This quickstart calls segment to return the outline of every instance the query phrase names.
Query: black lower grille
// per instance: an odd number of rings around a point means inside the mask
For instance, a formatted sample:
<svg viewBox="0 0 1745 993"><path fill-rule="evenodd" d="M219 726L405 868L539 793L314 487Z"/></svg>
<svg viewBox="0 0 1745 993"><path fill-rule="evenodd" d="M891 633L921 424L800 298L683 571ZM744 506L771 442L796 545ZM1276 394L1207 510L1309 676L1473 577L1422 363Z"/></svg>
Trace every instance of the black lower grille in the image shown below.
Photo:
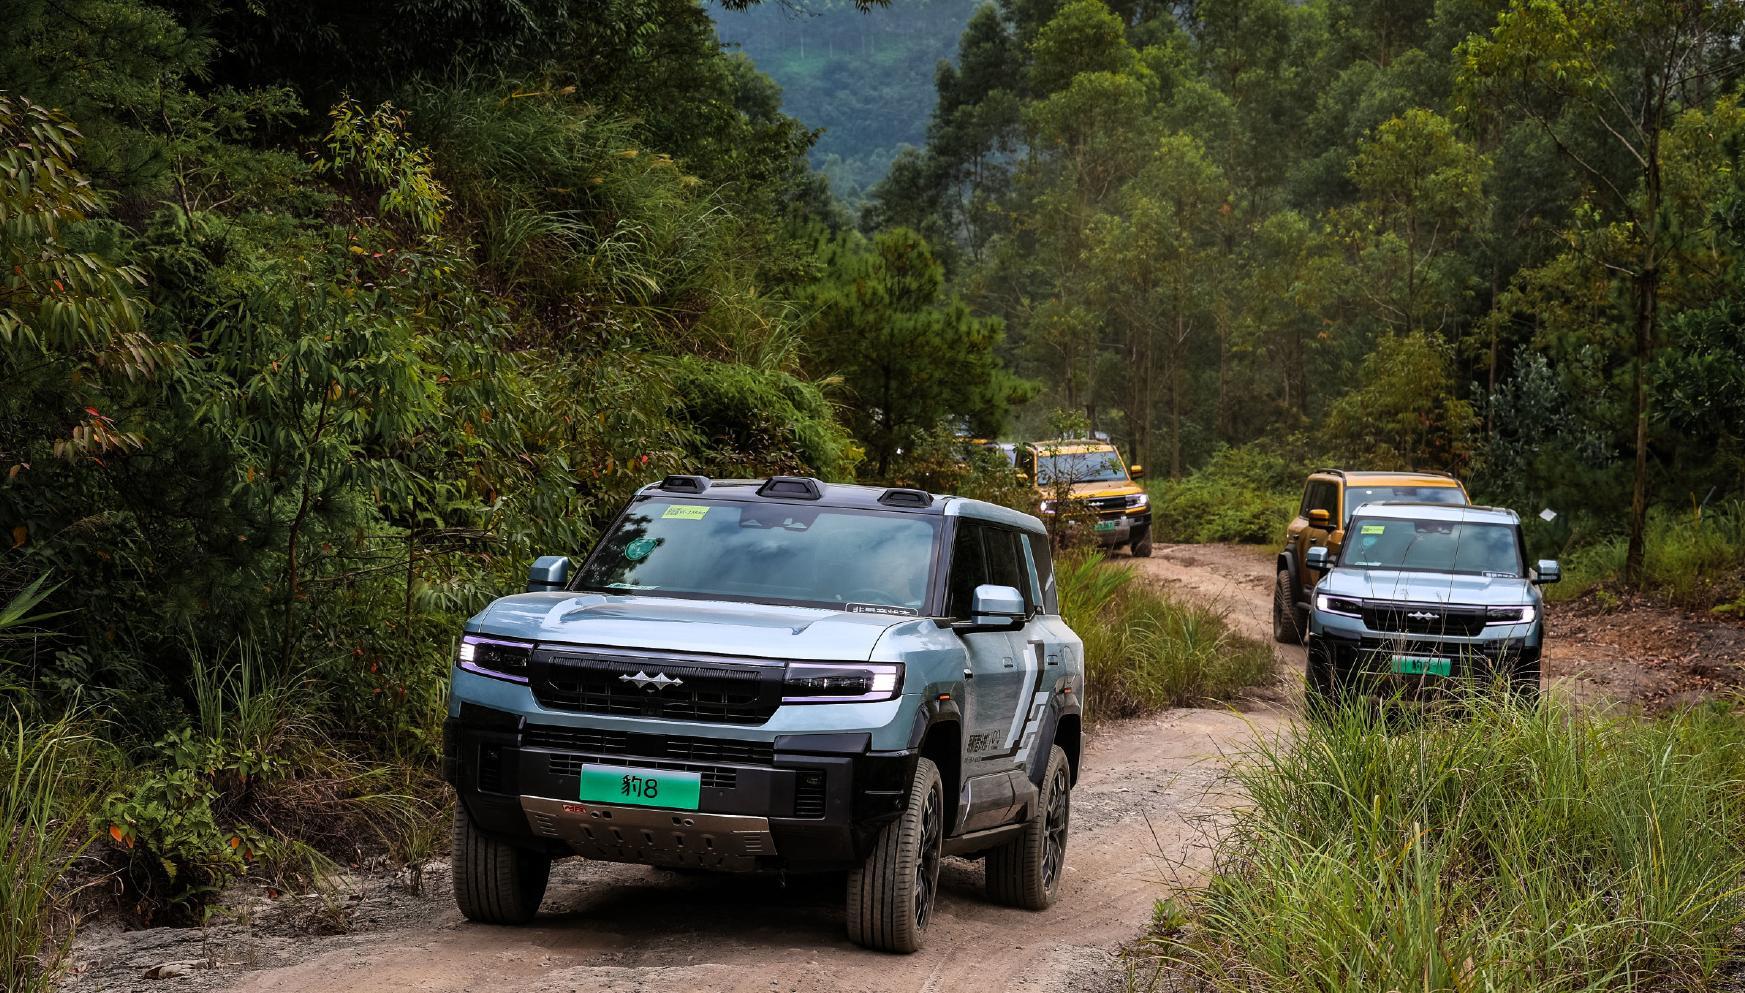
<svg viewBox="0 0 1745 993"><path fill-rule="evenodd" d="M826 787L825 774L820 771L802 771L797 776L795 785L794 816L798 818L823 818L825 811Z"/></svg>
<svg viewBox="0 0 1745 993"><path fill-rule="evenodd" d="M479 745L479 759L477 771L477 784L479 789L487 792L502 793L502 758L500 746L489 744Z"/></svg>
<svg viewBox="0 0 1745 993"><path fill-rule="evenodd" d="M550 754L548 758L548 770L552 775L580 776L583 765L650 768L699 773L702 787L721 789L733 789L737 784L737 770L731 767L711 766L645 759L638 757L604 757L567 754Z"/></svg>
<svg viewBox="0 0 1745 993"><path fill-rule="evenodd" d="M697 762L726 762L739 764L772 765L774 758L774 743L632 733L608 730L577 728L549 725L527 725L522 734L522 744L529 747L564 749L598 755L621 754Z"/></svg>
<svg viewBox="0 0 1745 993"><path fill-rule="evenodd" d="M1364 605L1362 615L1366 627L1373 631L1465 637L1481 634L1486 624L1486 610L1482 607L1453 607L1441 605L1419 605L1370 602Z"/></svg>
<svg viewBox="0 0 1745 993"><path fill-rule="evenodd" d="M741 663L626 658L588 652L537 650L530 663L530 685L538 702L547 708L579 712L753 725L765 723L780 704L782 668Z"/></svg>

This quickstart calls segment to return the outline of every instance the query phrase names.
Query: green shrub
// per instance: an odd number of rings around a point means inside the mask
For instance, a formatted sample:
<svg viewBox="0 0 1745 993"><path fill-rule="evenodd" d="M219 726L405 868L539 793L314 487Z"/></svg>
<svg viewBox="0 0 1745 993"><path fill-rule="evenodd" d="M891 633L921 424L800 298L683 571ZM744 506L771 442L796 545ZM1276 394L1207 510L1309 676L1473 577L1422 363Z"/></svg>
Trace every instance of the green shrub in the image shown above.
<svg viewBox="0 0 1745 993"><path fill-rule="evenodd" d="M1652 722L1581 715L1556 704L1533 710L1505 701L1478 700L1457 720L1432 716L1405 727L1391 726L1367 708L1355 708L1302 728L1286 741L1264 742L1235 776L1253 802L1221 844L1221 872L1200 897L1160 908L1154 952L1202 988L1278 991L1708 989L1736 964L1745 917L1745 792L1745 721L1716 708Z"/></svg>
<svg viewBox="0 0 1745 993"><path fill-rule="evenodd" d="M1062 615L1084 641L1087 688L1086 712L1093 719L1119 718L1229 696L1266 678L1272 670L1271 646L1234 635L1221 614L1200 606L1176 602L1140 580L1130 565L1105 561L1100 554L1074 550L1057 558L1056 572Z"/></svg>
<svg viewBox="0 0 1745 993"><path fill-rule="evenodd" d="M1160 480L1150 485L1154 527L1160 540L1176 542L1224 542L1269 543L1281 541L1286 526L1294 514L1306 469L1298 464L1303 460L1286 456L1279 450L1258 443L1249 446L1220 448L1206 465L1181 480Z"/></svg>
<svg viewBox="0 0 1745 993"><path fill-rule="evenodd" d="M1646 539L1645 576L1648 589L1684 606L1704 608L1745 593L1740 577L1745 574L1745 503L1733 502L1709 510L1700 516L1659 512L1651 515ZM1547 589L1548 596L1555 600L1573 599L1597 588L1622 582L1628 537L1616 534L1563 554L1564 581Z"/></svg>

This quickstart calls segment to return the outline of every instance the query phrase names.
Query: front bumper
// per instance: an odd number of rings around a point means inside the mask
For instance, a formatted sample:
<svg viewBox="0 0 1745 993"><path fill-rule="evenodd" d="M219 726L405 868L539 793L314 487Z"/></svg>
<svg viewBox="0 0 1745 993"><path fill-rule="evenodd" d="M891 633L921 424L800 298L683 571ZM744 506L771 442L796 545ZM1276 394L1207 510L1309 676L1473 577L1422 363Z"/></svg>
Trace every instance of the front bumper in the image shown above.
<svg viewBox="0 0 1745 993"><path fill-rule="evenodd" d="M444 726L444 772L478 827L504 840L557 855L576 854L602 861L746 871L778 870L815 871L850 868L864 860L881 828L900 813L917 757L913 751L876 752L867 732L780 735L775 742L627 732L612 729L542 724L509 712L464 702ZM703 778L697 811L685 811L579 802L582 765L659 767L696 772Z"/></svg>
<svg viewBox="0 0 1745 993"><path fill-rule="evenodd" d="M1099 544L1106 547L1117 548L1129 544L1149 529L1151 522L1150 509L1141 509L1130 512L1099 513L1094 516L1067 519L1067 529L1074 534L1087 534Z"/></svg>
<svg viewBox="0 0 1745 993"><path fill-rule="evenodd" d="M1409 698L1437 695L1457 686L1484 685L1498 679L1538 682L1542 629L1536 624L1502 625L1477 637L1440 637L1422 634L1374 632L1359 624L1333 624L1317 611L1312 619L1307 646L1311 666L1321 666L1336 687L1381 695L1397 695ZM1402 673L1395 670L1395 656L1448 660L1449 674Z"/></svg>

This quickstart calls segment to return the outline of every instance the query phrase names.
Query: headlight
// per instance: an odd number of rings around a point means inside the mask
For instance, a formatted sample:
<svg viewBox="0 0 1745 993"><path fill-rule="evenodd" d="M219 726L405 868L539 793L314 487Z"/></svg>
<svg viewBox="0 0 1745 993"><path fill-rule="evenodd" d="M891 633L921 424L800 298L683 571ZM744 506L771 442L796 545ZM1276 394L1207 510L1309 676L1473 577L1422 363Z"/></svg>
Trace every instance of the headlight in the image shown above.
<svg viewBox="0 0 1745 993"><path fill-rule="evenodd" d="M519 683L528 683L527 667L532 648L532 643L467 634L463 636L458 647L456 662L460 668L483 675Z"/></svg>
<svg viewBox="0 0 1745 993"><path fill-rule="evenodd" d="M1536 618L1536 610L1531 604L1522 606L1496 607L1489 607L1486 612L1486 625L1499 625L1532 623Z"/></svg>
<svg viewBox="0 0 1745 993"><path fill-rule="evenodd" d="M903 665L894 663L807 663L796 662L788 664L783 691L783 703L852 703L875 702L893 699L901 693Z"/></svg>
<svg viewBox="0 0 1745 993"><path fill-rule="evenodd" d="M1040 505L1040 511L1044 514L1053 514L1055 511L1055 501L1049 500L1043 500Z"/></svg>
<svg viewBox="0 0 1745 993"><path fill-rule="evenodd" d="M1142 509L1148 507L1148 494L1139 494L1129 495L1126 499L1126 505L1127 509Z"/></svg>
<svg viewBox="0 0 1745 993"><path fill-rule="evenodd" d="M1362 603L1357 600L1325 594L1316 594L1316 608L1322 612L1354 617L1360 617L1362 613Z"/></svg>

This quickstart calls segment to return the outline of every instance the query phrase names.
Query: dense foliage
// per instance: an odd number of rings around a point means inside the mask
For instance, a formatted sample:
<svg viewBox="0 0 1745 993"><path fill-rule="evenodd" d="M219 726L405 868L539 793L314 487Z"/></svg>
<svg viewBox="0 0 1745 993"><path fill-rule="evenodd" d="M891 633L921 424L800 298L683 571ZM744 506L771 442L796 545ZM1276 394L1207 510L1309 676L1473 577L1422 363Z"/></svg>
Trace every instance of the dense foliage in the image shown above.
<svg viewBox="0 0 1745 993"><path fill-rule="evenodd" d="M1079 408L1141 462L1179 478L1221 450L1304 431L1320 454L1373 467L1440 467L1467 474L1481 497L1534 512L1549 504L1593 531L1625 532L1629 574L1641 576L1649 505L1683 506L1745 492L1737 386L1745 372L1745 338L1738 323L1740 170L1745 124L1738 105L1740 10L1735 4L1468 0L1405 3L1265 0L1002 0L982 6L963 33L955 66L942 69L927 148L900 156L862 214L866 227L901 225L930 234L971 304L1008 322L1015 370L1047 384L1030 429L1048 406Z"/></svg>
<svg viewBox="0 0 1745 993"><path fill-rule="evenodd" d="M394 4L148 0L21 0L0 19L0 460L0 598L36 620L0 644L0 702L19 728L47 728L71 707L112 751L114 778L93 771L85 809L141 918L191 912L228 879L255 866L289 874L364 843L415 854L436 762L448 660L460 620L516 583L534 552L579 553L634 487L679 469L723 476L795 471L835 479L889 469L897 448L969 419L992 432L1023 390L995 359L1003 329L955 300L924 241L854 233L805 159L816 134L780 111L780 91L742 56L723 49L697 0L539 1L509 5L441 0ZM895 327L929 338L941 387L863 421L868 372ZM57 871L55 840L0 867L0 892L19 893ZM18 789L42 791L44 751L8 749ZM41 805L6 809L0 835L66 817ZM856 281L867 277L891 324L870 321ZM23 932L4 969L54 942Z"/></svg>

